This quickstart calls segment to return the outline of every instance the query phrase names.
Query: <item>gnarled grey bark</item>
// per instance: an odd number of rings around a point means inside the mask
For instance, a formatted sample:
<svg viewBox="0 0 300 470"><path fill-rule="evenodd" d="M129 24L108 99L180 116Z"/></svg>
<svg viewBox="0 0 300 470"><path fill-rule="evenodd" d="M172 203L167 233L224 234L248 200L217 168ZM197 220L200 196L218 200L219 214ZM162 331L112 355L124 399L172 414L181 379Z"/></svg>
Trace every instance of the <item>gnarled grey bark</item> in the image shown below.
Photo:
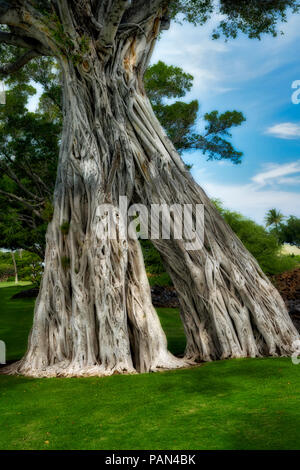
<svg viewBox="0 0 300 470"><path fill-rule="evenodd" d="M118 211L119 195L126 195L131 199L134 186L135 168L131 143L127 135L124 100L118 90L118 80L119 66L126 62L126 55L132 46L132 40L120 39L117 55L104 67L91 45L88 57L77 67L69 58L61 58L64 81L64 105L65 121L54 201L54 215L48 229L44 276L36 304L33 327L30 338L28 352L19 363L10 368L11 373L20 373L36 377L94 375L153 371L163 368L176 368L184 365L185 361L173 357L167 350L167 341L151 301L151 294L139 243L133 240L127 241L118 232L115 240L103 237L103 214L100 210L103 205L110 204ZM126 93L130 98L130 89L125 81Z"/></svg>
<svg viewBox="0 0 300 470"><path fill-rule="evenodd" d="M266 355L290 355L293 351L293 343L298 336L284 303L278 292L262 271L256 261L229 227L201 188L196 184L158 123L154 115L148 100L137 90L132 108L128 113L128 119L131 123L131 141L135 143L135 157L139 171L137 175L135 189L139 199L145 204L189 204L193 206L195 219L195 208L197 204L203 204L205 208L205 236L203 249L195 251L187 251L183 242L175 239L153 241L162 256L166 267L172 278L180 300L182 318L187 338L186 358L196 361L243 357L254 357Z"/></svg>
<svg viewBox="0 0 300 470"><path fill-rule="evenodd" d="M71 6L64 1L59 3L60 19L77 54L69 55L48 35L44 45L52 49L59 59L63 73L64 87L64 127L54 202L54 216L48 230L44 277L35 310L34 322L27 353L21 362L11 367L8 372L41 377L58 376L99 375L139 372L182 366L188 362L173 357L167 350L167 342L151 302L150 291L138 241L125 241L119 232L115 240L100 236L103 221L99 208L104 204L113 204L117 217L119 196L127 195L129 201L151 204L204 204L206 217L204 249L188 253L183 242L176 239L155 241L178 292L187 339L186 359L194 361L222 358L290 354L297 335L280 296L259 268L256 262L222 219L205 194L193 180L156 119L143 87L143 77L164 18L164 10L158 7L162 2L153 2L148 15L137 15L137 25L128 11L112 10L107 28L101 28L101 17L86 11L85 17L79 15L81 3ZM97 34L86 39L92 25ZM36 20L29 25L38 29L41 22ZM125 3L116 1L113 5L122 7ZM86 16L90 22L86 28Z"/></svg>

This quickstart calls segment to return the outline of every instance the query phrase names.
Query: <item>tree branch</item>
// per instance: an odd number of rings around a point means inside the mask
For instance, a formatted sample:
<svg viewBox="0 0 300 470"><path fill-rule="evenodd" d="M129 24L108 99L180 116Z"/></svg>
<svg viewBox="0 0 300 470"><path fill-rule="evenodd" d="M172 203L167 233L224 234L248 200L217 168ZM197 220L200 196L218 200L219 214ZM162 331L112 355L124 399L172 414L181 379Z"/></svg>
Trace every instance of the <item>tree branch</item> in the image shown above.
<svg viewBox="0 0 300 470"><path fill-rule="evenodd" d="M70 12L72 7L68 4L70 2L67 0L54 0L54 2L56 6L59 13L60 19L64 27L64 31L72 38L76 41L76 32L72 19Z"/></svg>
<svg viewBox="0 0 300 470"><path fill-rule="evenodd" d="M3 163L5 167L3 167L3 172L7 174L19 187L22 190L30 197L39 202L43 202L43 198L39 197L26 188L22 183L17 176L5 162L3 162ZM0 167L1 169L1 165Z"/></svg>
<svg viewBox="0 0 300 470"><path fill-rule="evenodd" d="M36 216L42 220L43 220L43 218L42 216L34 206L27 201L26 201L22 198L12 193L10 193L0 189L0 194L1 194L20 203L26 207L33 212Z"/></svg>
<svg viewBox="0 0 300 470"><path fill-rule="evenodd" d="M98 43L100 47L108 48L112 46L114 40L123 16L125 11L131 6L131 0L113 0L110 9L105 14L102 22L103 26L98 37Z"/></svg>
<svg viewBox="0 0 300 470"><path fill-rule="evenodd" d="M20 37L14 34L6 32L0 32L0 42L5 44L12 45L24 48L33 48L34 46L33 42L28 41L22 37Z"/></svg>
<svg viewBox="0 0 300 470"><path fill-rule="evenodd" d="M43 47L43 45L33 38L22 36L20 36L16 34L5 32L0 31L0 43L4 43L6 44L24 48L27 49L34 50L40 53L40 54L47 55L48 51Z"/></svg>
<svg viewBox="0 0 300 470"><path fill-rule="evenodd" d="M0 24L6 25L10 28L10 32L1 31L1 37L0 41L9 44L24 47L27 49L36 51L42 55L56 55L51 46L53 43L45 25L45 17L39 6L34 5L36 2L25 0L0 0Z"/></svg>
<svg viewBox="0 0 300 470"><path fill-rule="evenodd" d="M21 6L17 4L16 0L9 0L9 2L4 0L0 0L0 24L5 24L9 25L16 26L20 24L20 17L16 8Z"/></svg>
<svg viewBox="0 0 300 470"><path fill-rule="evenodd" d="M167 10L168 5L170 2L170 0L150 0L152 1L144 0L133 0L131 5L124 14L122 19L122 23L136 23L140 24L147 18L157 13L160 9ZM162 20L162 28L166 29L168 23L167 18L163 17Z"/></svg>
<svg viewBox="0 0 300 470"><path fill-rule="evenodd" d="M28 63L35 58L36 58L42 55L41 54L34 50L30 50L32 51L28 51L23 55L16 61L12 63L7 64L0 66L0 74L4 75L8 75L12 73L14 73L18 71Z"/></svg>
<svg viewBox="0 0 300 470"><path fill-rule="evenodd" d="M46 192L50 197L53 195L53 191L51 187L51 185L47 184L41 179L39 175L34 172L31 167L27 160L27 156L24 156L21 163L16 161L17 160L12 160L12 159L8 154L4 153L3 155L4 157L12 166L15 165L28 176L30 180L33 180L38 191L42 194ZM4 167L8 167L8 163L5 163L3 160L2 163L6 166ZM44 189L44 191L41 190L41 185ZM5 169L2 170L5 172ZM41 197L40 202L42 199ZM1 165L0 168L1 170Z"/></svg>

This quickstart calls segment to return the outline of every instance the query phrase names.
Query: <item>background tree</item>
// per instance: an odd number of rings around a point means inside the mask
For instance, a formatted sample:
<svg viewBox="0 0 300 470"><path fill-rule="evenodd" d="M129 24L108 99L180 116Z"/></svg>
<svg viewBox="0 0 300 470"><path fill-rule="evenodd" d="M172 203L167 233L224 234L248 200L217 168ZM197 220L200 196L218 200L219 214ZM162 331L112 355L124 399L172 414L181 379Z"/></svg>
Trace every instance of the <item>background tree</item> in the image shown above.
<svg viewBox="0 0 300 470"><path fill-rule="evenodd" d="M48 222L52 219L52 202L57 166L59 137L61 130L60 124L50 120L46 114L28 112L26 107L29 97L35 93L34 88L26 84L17 84L7 94L7 105L0 107L0 227L2 248L22 248L44 257L45 245L45 234Z"/></svg>
<svg viewBox="0 0 300 470"><path fill-rule="evenodd" d="M272 209L270 209L266 215L265 219L267 228L268 227L272 227L272 225L277 231L279 226L280 225L284 218L283 214L279 211L274 208Z"/></svg>
<svg viewBox="0 0 300 470"><path fill-rule="evenodd" d="M284 224L280 223L278 230L278 236L281 243L287 243L291 245L293 245L299 248L300 246L300 219L294 216L290 216L286 221Z"/></svg>
<svg viewBox="0 0 300 470"><path fill-rule="evenodd" d="M281 254L282 247L281 242L278 238L278 234L268 230L264 227L236 212L226 209L219 203L217 203L218 209L226 221L238 236L249 251L256 259L264 272L268 275L275 275L294 268L299 264L299 258Z"/></svg>
<svg viewBox="0 0 300 470"><path fill-rule="evenodd" d="M230 160L235 164L240 163L243 153L235 149L229 141L223 137L231 138L230 129L241 125L246 120L241 112L235 111L228 111L221 114L217 111L213 111L204 115L204 121L206 121L204 134L200 135L197 131L195 125L199 110L199 103L196 99L189 103L178 101L171 104L166 104L166 99L182 98L192 87L193 77L178 67L169 66L160 61L156 64L149 67L145 75L145 86L154 111L177 150L181 153L187 150L200 150L207 155L209 160Z"/></svg>
<svg viewBox="0 0 300 470"><path fill-rule="evenodd" d="M39 256L30 252L17 250L18 251L13 252L5 251L0 251L0 281L8 281L15 280L15 273L18 272L18 281L29 281L36 287L38 287L41 279L43 268L41 260ZM12 253L14 252L15 266L12 257Z"/></svg>
<svg viewBox="0 0 300 470"><path fill-rule="evenodd" d="M183 18L201 24L212 14L225 14L228 21L221 21L220 28L227 36L234 36L239 29L254 37L266 32L274 32L277 20L285 18L288 7L299 8L296 1L209 1L119 0L58 1L13 0L9 3L0 0L0 22L9 28L1 33L1 42L23 48L18 60L1 66L2 73L14 72L33 59L42 55L56 56L62 73L64 122L53 205L53 218L48 228L44 276L35 310L34 324L27 353L20 363L11 367L8 372L38 376L67 375L100 375L118 372L146 371L181 366L184 362L168 354L166 339L152 304L140 247L135 240L125 241L119 232L115 241L98 235L105 222L99 209L109 202L120 219L118 204L120 196L127 195L129 202L141 202L148 208L153 204L191 204L195 213L197 203L205 206L205 237L203 250L187 252L185 244L175 238L154 241L178 293L187 340L186 358L195 361L221 358L289 354L293 351L293 342L298 336L280 296L248 252L189 173L156 117L144 89L143 80L153 49L161 31L169 26L169 17L183 12Z"/></svg>
<svg viewBox="0 0 300 470"><path fill-rule="evenodd" d="M16 262L15 255L14 251L11 251L12 260L14 269L15 279L15 284L18 284L18 271Z"/></svg>

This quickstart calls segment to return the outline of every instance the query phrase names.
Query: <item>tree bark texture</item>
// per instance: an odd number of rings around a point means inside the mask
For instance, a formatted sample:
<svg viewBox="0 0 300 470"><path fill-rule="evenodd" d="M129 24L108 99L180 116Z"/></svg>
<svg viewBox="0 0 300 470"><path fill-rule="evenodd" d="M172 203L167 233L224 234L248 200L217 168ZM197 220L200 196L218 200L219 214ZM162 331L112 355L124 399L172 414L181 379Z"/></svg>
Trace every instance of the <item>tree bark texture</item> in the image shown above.
<svg viewBox="0 0 300 470"><path fill-rule="evenodd" d="M202 189L196 184L157 120L144 90L143 77L164 19L164 11L160 7L137 23L119 23L113 10L97 41L91 39L71 7L61 1L60 19L80 56L67 54L50 44L59 60L63 77L64 125L54 201L54 217L48 228L44 276L35 308L34 322L25 358L5 371L38 377L103 375L142 372L181 367L194 362L229 358L292 354L292 344L298 337L281 297L240 241L221 217ZM113 204L117 218L119 196L127 196L129 203L143 203L150 209L151 204L205 204L205 237L203 250L187 251L184 242L176 239L154 241L172 278L180 299L181 315L187 338L186 359L177 359L168 352L166 338L152 304L150 290L139 243L134 240L124 240L119 232L114 241L100 236L101 214L98 209L104 204Z"/></svg>

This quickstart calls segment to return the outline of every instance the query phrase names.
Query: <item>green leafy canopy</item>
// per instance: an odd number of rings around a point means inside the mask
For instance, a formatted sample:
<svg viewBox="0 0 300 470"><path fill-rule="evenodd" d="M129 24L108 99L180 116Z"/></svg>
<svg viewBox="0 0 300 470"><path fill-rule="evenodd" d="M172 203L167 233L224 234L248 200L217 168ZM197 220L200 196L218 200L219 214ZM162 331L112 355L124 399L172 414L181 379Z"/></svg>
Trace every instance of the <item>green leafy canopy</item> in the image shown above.
<svg viewBox="0 0 300 470"><path fill-rule="evenodd" d="M300 10L300 4L299 0L197 0L174 0L170 2L170 11L172 17L182 21L187 21L197 25L202 25L213 17L221 19L214 32L213 37L218 39L221 35L227 38L236 38L239 32L245 33L248 37L260 39L263 34L270 34L274 36L278 35L278 23L286 22L289 13L298 13Z"/></svg>
<svg viewBox="0 0 300 470"><path fill-rule="evenodd" d="M165 129L168 135L179 152L191 150L201 150L203 154L207 155L209 160L217 160L226 159L236 164L241 162L243 153L235 149L229 140L231 137L231 129L240 125L245 121L245 117L241 112L235 111L228 111L222 114L217 111L213 111L204 115L205 128L201 135L197 130L197 122L199 111L199 103L196 99L188 103L183 101L174 101L175 99L184 97L186 93L191 90L193 83L193 76L184 72L181 68L168 65L161 61L149 67L145 75L145 84L148 95L152 103L153 108L159 120Z"/></svg>

